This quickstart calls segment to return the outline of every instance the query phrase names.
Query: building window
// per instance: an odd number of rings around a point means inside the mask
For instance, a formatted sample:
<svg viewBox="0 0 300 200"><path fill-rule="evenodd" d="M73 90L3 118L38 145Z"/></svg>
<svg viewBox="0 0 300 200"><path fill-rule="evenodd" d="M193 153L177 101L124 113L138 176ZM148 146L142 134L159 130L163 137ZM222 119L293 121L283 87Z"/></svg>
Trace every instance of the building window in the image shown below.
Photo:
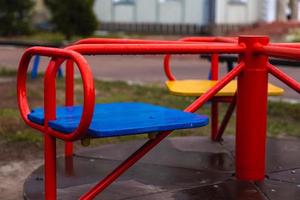
<svg viewBox="0 0 300 200"><path fill-rule="evenodd" d="M247 1L249 0L229 0L228 3L228 4L232 4L243 5L247 4Z"/></svg>
<svg viewBox="0 0 300 200"><path fill-rule="evenodd" d="M182 1L180 0L159 0L160 3L175 2Z"/></svg>
<svg viewBox="0 0 300 200"><path fill-rule="evenodd" d="M119 4L130 5L135 4L135 0L113 0L113 4Z"/></svg>

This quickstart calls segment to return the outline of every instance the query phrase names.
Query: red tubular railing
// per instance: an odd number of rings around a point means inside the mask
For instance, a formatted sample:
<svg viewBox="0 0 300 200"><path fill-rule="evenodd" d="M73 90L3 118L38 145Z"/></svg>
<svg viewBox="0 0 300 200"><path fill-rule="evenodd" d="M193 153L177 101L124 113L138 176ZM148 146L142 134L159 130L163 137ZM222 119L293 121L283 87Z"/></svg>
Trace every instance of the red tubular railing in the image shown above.
<svg viewBox="0 0 300 200"><path fill-rule="evenodd" d="M98 55L102 54L103 55L108 54L112 55L117 54L115 55L124 54L128 55L141 54L195 54L206 53L219 53L236 54L243 53L246 48L242 45L234 44L212 43L203 43L199 44L193 43L194 44L186 43L182 43L178 44L120 44L84 44L71 46L65 49L77 51L78 53L86 55Z"/></svg>
<svg viewBox="0 0 300 200"><path fill-rule="evenodd" d="M216 42L227 43L236 43L238 42L238 38L236 37L186 37L181 39L182 41L191 42L214 42L218 43Z"/></svg>
<svg viewBox="0 0 300 200"><path fill-rule="evenodd" d="M217 98L220 100L218 101L216 97L215 101L212 101L211 108L211 139L214 141L220 141L223 133L232 114L235 106L236 105L231 103L226 116L225 117L222 122L220 129L219 130L218 117L218 102L222 102L221 98ZM204 43L207 42L228 43L237 43L237 38L215 37L216 38L208 37L185 37L187 38L183 38L179 41L186 42ZM212 54L211 57L211 70L210 68L211 75L211 79L214 80L218 80L218 74L219 68L218 70L219 62L219 55L217 54ZM172 81L176 80L175 76L174 75L171 70L170 63L171 56L172 55L168 54L164 56L164 71L168 79Z"/></svg>
<svg viewBox="0 0 300 200"><path fill-rule="evenodd" d="M62 49L51 48L41 47L32 47L25 51L21 59L19 66L17 77L17 85L18 103L20 112L23 119L28 125L41 131L51 135L62 140L71 141L79 139L83 137L91 121L94 107L94 101L95 95L93 77L88 64L81 54L76 52ZM50 62L47 68L45 75L44 87L45 95L44 102L45 100L45 118L46 122L51 119L55 117L56 104L55 91L55 82L57 71L59 67L59 64L63 62L63 59L70 59L76 63L80 71L83 83L84 93L84 99L82 117L78 127L75 131L70 134L63 134L48 128L42 125L38 125L28 120L27 116L30 111L28 104L26 93L26 79L27 71L30 60L33 55L39 55L43 56L54 57Z"/></svg>
<svg viewBox="0 0 300 200"><path fill-rule="evenodd" d="M296 92L300 93L300 85L297 81L290 77L286 74L281 71L272 65L270 64L268 64L268 69L270 73L287 85L296 91Z"/></svg>

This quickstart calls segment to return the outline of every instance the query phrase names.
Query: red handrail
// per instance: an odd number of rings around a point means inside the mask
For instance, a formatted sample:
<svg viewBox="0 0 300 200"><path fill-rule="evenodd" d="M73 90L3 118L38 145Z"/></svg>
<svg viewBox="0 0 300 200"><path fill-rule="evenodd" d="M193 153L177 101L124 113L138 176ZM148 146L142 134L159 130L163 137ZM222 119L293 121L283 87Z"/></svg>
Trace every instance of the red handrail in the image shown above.
<svg viewBox="0 0 300 200"><path fill-rule="evenodd" d="M62 49L42 47L33 47L26 50L21 59L18 70L17 79L17 90L19 110L24 121L30 126L58 138L68 141L76 140L84 136L89 125L91 121L93 113L95 95L93 77L88 64L81 54L73 51ZM78 127L75 131L70 134L63 134L53 130L47 127L47 122L44 126L42 125L38 125L30 121L27 116L30 112L27 97L26 88L26 84L27 72L29 63L32 56L37 54L44 56L53 57L50 62L47 68L45 76L44 87L45 95L44 99L45 103L45 118L46 122L51 119L55 119L55 106L56 102L55 95L55 80L57 71L60 63L65 59L69 59L75 62L78 67L82 77L84 92L84 99L82 117Z"/></svg>
<svg viewBox="0 0 300 200"><path fill-rule="evenodd" d="M215 44L222 43L237 43L237 38L223 37L184 37L186 38L182 38L178 41L186 43L193 42L197 44L213 43ZM170 65L171 56L170 54L166 54L164 57L164 70L166 77L167 75L168 80L172 80L170 81L176 80L175 75L172 73ZM214 76L216 72L217 73L218 70L213 69ZM214 63L216 62L212 62L212 64Z"/></svg>

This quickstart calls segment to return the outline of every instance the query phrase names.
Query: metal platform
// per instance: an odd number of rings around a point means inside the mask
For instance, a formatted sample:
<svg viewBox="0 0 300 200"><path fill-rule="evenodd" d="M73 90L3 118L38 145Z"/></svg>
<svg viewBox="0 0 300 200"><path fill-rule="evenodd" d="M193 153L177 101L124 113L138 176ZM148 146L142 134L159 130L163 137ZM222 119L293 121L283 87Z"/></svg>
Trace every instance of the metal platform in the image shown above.
<svg viewBox="0 0 300 200"><path fill-rule="evenodd" d="M280 200L284 199L293 200L300 199L300 140L286 139L275 139L269 138L267 148L267 175L265 181L261 182L245 182L237 181L234 177L234 137L226 137L222 144L212 142L206 137L182 137L178 138L171 138L164 141L102 193L95 199L108 200L197 200L205 199L229 200L233 199L250 200ZM132 141L119 144L112 144L92 149L88 148L80 152L74 157L73 170L69 166L69 170L65 170L65 159L62 157L58 158L58 199L70 200L77 199L86 191L102 178L130 154L136 150L144 141ZM28 177L24 185L24 198L32 200L43 199L43 165Z"/></svg>

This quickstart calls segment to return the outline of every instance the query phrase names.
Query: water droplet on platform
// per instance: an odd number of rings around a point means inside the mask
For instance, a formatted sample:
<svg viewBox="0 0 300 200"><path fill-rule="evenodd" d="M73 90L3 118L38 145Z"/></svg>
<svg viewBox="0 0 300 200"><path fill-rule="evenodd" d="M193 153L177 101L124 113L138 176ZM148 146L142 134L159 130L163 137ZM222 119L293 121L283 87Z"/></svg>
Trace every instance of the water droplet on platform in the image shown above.
<svg viewBox="0 0 300 200"><path fill-rule="evenodd" d="M275 189L271 189L271 192L276 192L276 190Z"/></svg>
<svg viewBox="0 0 300 200"><path fill-rule="evenodd" d="M93 162L95 161L95 159L91 159L88 161Z"/></svg>
<svg viewBox="0 0 300 200"><path fill-rule="evenodd" d="M296 172L297 171L293 170L292 169L291 174L296 174Z"/></svg>
<svg viewBox="0 0 300 200"><path fill-rule="evenodd" d="M204 184L207 183L207 180L202 180L201 179L200 184Z"/></svg>

